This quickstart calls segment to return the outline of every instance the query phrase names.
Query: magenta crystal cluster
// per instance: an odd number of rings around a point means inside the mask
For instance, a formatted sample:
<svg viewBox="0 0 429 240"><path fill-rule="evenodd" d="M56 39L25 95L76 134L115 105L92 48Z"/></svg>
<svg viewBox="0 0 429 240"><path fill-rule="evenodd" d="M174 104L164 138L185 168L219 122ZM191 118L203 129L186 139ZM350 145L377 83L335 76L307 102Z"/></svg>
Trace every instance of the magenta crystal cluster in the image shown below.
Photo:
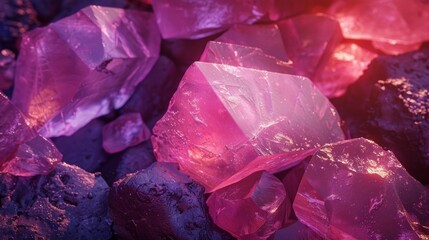
<svg viewBox="0 0 429 240"><path fill-rule="evenodd" d="M149 72L159 55L160 43L160 36L153 14L145 12L95 6L90 6L69 17L62 19L43 28L39 28L27 33L23 37L17 65L13 101L28 119L30 125L40 129L41 134L48 137L72 134L91 120L97 117L108 113L113 109L117 109L123 106L133 92L135 87Z"/></svg>
<svg viewBox="0 0 429 240"><path fill-rule="evenodd" d="M308 239L429 239L429 189L423 185L428 183L429 87L429 2L416 0L110 0L0 0L0 30L0 196L0 239L68 239L75 235L80 239L203 239L225 240Z"/></svg>

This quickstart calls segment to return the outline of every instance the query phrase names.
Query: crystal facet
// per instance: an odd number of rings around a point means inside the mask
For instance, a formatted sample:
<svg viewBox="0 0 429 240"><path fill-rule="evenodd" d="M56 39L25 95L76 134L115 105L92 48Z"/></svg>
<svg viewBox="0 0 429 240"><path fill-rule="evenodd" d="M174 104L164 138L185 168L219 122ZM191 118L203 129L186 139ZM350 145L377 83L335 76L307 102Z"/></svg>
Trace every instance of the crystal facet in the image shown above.
<svg viewBox="0 0 429 240"><path fill-rule="evenodd" d="M22 176L31 176L41 174L46 174L53 170L62 157L61 153L55 148L51 142L40 136L31 128L27 124L24 117L16 107L0 92L0 172L8 173L13 175Z"/></svg>
<svg viewBox="0 0 429 240"><path fill-rule="evenodd" d="M49 136L70 135L93 119L109 112L122 106L133 92L135 87L147 74L154 64L159 54L160 38L153 14L144 12L95 6L90 6L69 17L53 23L43 28L39 28L27 33L23 38L17 64L16 83L13 95L13 101L29 119L30 125L38 128L44 126L40 131L42 135Z"/></svg>
<svg viewBox="0 0 429 240"><path fill-rule="evenodd" d="M131 146L139 145L138 144L149 139L151 134L148 128L142 120L140 113L128 113L122 115L110 123L104 126L103 131L103 148L109 153L114 153L122 151Z"/></svg>
<svg viewBox="0 0 429 240"><path fill-rule="evenodd" d="M293 205L296 214L299 220L317 232L325 238L332 239L425 239L429 234L429 191L422 185L409 175L392 153L384 150L374 142L360 138L326 145L316 152L305 172Z"/></svg>
<svg viewBox="0 0 429 240"><path fill-rule="evenodd" d="M207 201L210 214L216 224L236 237L240 239L266 239L282 226L285 217L287 218L290 212L290 203L285 191L282 183L274 176L264 171L260 171L253 174L232 185L216 191L210 195Z"/></svg>
<svg viewBox="0 0 429 240"><path fill-rule="evenodd" d="M159 161L169 161L178 162L182 170L204 186L209 189L214 187L237 172L258 156L265 156L280 153L310 149L331 142L342 140L344 136L340 127L338 114L330 103L308 79L298 76L275 73L225 65L196 62L186 72L178 89L175 94L167 112L155 126L153 140L155 153Z"/></svg>

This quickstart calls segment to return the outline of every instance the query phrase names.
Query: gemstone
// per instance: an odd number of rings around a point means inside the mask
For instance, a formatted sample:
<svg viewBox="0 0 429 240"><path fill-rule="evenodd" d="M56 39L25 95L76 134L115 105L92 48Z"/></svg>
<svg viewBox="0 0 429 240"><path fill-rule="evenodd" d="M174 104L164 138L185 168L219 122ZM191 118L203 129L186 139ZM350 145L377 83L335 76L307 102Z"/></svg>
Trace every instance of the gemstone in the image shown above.
<svg viewBox="0 0 429 240"><path fill-rule="evenodd" d="M296 222L277 231L272 239L277 240L286 240L284 239L291 240L321 240L325 239L323 238L316 233L310 228L298 221L296 221Z"/></svg>
<svg viewBox="0 0 429 240"><path fill-rule="evenodd" d="M408 44L403 44L384 42L372 41L372 43L373 47L385 53L393 55L397 55L412 51L418 50L421 47L422 43Z"/></svg>
<svg viewBox="0 0 429 240"><path fill-rule="evenodd" d="M207 201L210 214L216 224L239 239L267 239L277 230L282 226L284 219L288 217L291 207L282 183L274 176L264 171L254 173L238 182L216 191L211 194Z"/></svg>
<svg viewBox="0 0 429 240"><path fill-rule="evenodd" d="M424 184L429 184L429 127L428 113L429 105L429 71L427 67L429 63L429 50L421 50L397 56L381 56L373 60L364 74L356 83L350 86L343 98L337 99L336 104L342 117L346 122L352 137L363 137L373 140L385 148L393 151L399 160L412 176Z"/></svg>
<svg viewBox="0 0 429 240"><path fill-rule="evenodd" d="M0 172L7 173L19 176L32 176L40 174L46 174L52 171L61 159L62 155L53 145L51 142L37 134L33 129L28 126L23 115L20 112L1 92L0 95L0 121Z"/></svg>
<svg viewBox="0 0 429 240"><path fill-rule="evenodd" d="M88 173L78 167L63 163L59 163L51 173L44 176L18 177L0 172L0 193L2 205L0 209L0 226L1 238L6 239L107 239L112 238L111 221L108 211L107 199L109 188L101 176Z"/></svg>
<svg viewBox="0 0 429 240"><path fill-rule="evenodd" d="M312 158L305 172L293 205L294 210L300 221L327 239L423 239L429 235L429 191L422 185L408 174L392 152L383 150L380 146L367 139L360 138L324 145Z"/></svg>
<svg viewBox="0 0 429 240"><path fill-rule="evenodd" d="M308 79L299 76L275 73L225 65L196 62L186 72L177 91L174 95L167 112L159 122L154 127L152 140L157 160L163 162L178 162L182 171L189 175L208 189L213 188L237 172L258 156L266 156L281 153L311 149L330 142L335 142L345 138L340 127L339 116L331 104Z"/></svg>
<svg viewBox="0 0 429 240"><path fill-rule="evenodd" d="M110 153L114 153L122 151L129 147L137 145L142 142L147 140L150 138L151 132L142 120L140 113L127 113L120 116L113 121L107 124L103 128L102 134L103 140L103 147L106 152Z"/></svg>
<svg viewBox="0 0 429 240"><path fill-rule="evenodd" d="M29 120L30 125L38 129L41 134L48 137L72 134L96 117L109 113L113 109L117 109L123 106L133 92L135 87L148 73L158 58L160 43L160 37L153 14L144 12L95 6L90 6L69 17L62 19L43 28L39 28L29 32L23 36L20 55L17 62L16 83L13 95L13 101Z"/></svg>
<svg viewBox="0 0 429 240"><path fill-rule="evenodd" d="M287 55L292 61L295 68L303 75L312 78L321 70L326 63L329 57L333 52L335 48L342 38L341 34L341 30L337 21L325 15L319 14L304 14L281 21L277 23L282 36Z"/></svg>
<svg viewBox="0 0 429 240"><path fill-rule="evenodd" d="M369 64L369 63L378 55L354 43L342 43L337 46L324 67L313 79L313 81L318 88L324 93L324 95L330 98L337 97L344 95L348 87L356 81L357 81Z"/></svg>
<svg viewBox="0 0 429 240"><path fill-rule="evenodd" d="M425 1L391 0L356 0L352 1L336 0L328 11L337 18L341 26L344 37L352 39L359 39L370 40L380 42L385 42L391 44L400 44L407 45L414 44L429 40L429 33L427 30L429 27L429 4Z"/></svg>
<svg viewBox="0 0 429 240"><path fill-rule="evenodd" d="M122 239L211 239L217 240L226 239L230 239L229 235L220 229L212 222L204 205L204 188L179 171L173 164L165 163L154 163L149 168L128 175L122 179L114 183L109 196L109 204L114 225L113 228L118 236Z"/></svg>
<svg viewBox="0 0 429 240"><path fill-rule="evenodd" d="M213 41L210 41L207 45L200 59L201 62L205 62L222 64L255 69L281 73L293 74L296 72L291 63L292 62L288 62L282 61L272 56L265 54L261 49L257 48L240 45L233 44Z"/></svg>

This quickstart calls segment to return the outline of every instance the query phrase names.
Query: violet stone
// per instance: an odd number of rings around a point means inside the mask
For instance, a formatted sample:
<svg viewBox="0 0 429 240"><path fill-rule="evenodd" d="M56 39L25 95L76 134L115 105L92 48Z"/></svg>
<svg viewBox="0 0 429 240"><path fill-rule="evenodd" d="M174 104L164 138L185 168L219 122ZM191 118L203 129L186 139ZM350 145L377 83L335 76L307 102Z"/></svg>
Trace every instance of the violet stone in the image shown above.
<svg viewBox="0 0 429 240"><path fill-rule="evenodd" d="M344 97L335 101L342 117L346 120L347 125L352 137L363 137L373 140L382 146L394 152L398 159L413 177L425 184L429 183L429 85L429 50L423 50L396 56L381 56L372 61L364 75L354 84L349 89Z"/></svg>
<svg viewBox="0 0 429 240"><path fill-rule="evenodd" d="M127 148L133 146L137 145L142 142L147 140L150 138L151 132L142 120L140 113L128 113L120 116L113 121L107 124L103 128L102 134L103 140L103 146L104 150L109 153L114 153L122 151Z"/></svg>
<svg viewBox="0 0 429 240"><path fill-rule="evenodd" d="M114 184L109 197L109 203L114 225L114 229L117 235L122 239L219 239L230 239L229 235L216 227L210 219L204 203L204 188L179 171L173 164L163 163L154 163L147 169L128 175Z"/></svg>
<svg viewBox="0 0 429 240"><path fill-rule="evenodd" d="M97 172L105 163L107 161L108 155L103 149L102 144L102 130L105 123L102 119L94 119L86 125L70 136L64 136L53 138L51 139L55 145L63 155L63 161L71 165L75 165L89 172Z"/></svg>
<svg viewBox="0 0 429 240"><path fill-rule="evenodd" d="M0 90L6 89L10 88L13 84L14 79L15 75L15 68L16 66L15 55L12 51L5 49L4 49L0 51Z"/></svg>
<svg viewBox="0 0 429 240"><path fill-rule="evenodd" d="M283 225L284 218L287 218L290 212L291 205L285 191L282 183L274 176L264 171L259 171L247 177L236 183L216 191L211 194L207 201L210 214L216 224L239 239L267 239L277 230Z"/></svg>
<svg viewBox="0 0 429 240"><path fill-rule="evenodd" d="M281 229L276 232L273 238L275 240L286 240L284 239L291 240L322 240L324 239L315 232L310 228L298 221L296 221L296 222Z"/></svg>
<svg viewBox="0 0 429 240"><path fill-rule="evenodd" d="M299 220L325 238L332 239L425 239L429 234L429 191L422 185L408 174L392 152L386 151L370 140L359 138L326 145L316 152L305 172L297 193L293 206Z"/></svg>
<svg viewBox="0 0 429 240"><path fill-rule="evenodd" d="M0 209L0 230L2 239L106 239L110 239L112 235L111 222L108 212L107 200L109 189L103 178L86 172L75 166L60 163L53 172L45 176L25 177L17 177L0 172L0 198L2 205Z"/></svg>
<svg viewBox="0 0 429 240"><path fill-rule="evenodd" d="M292 60L295 68L300 71L300 73L312 79L322 69L329 57L333 52L336 46L341 41L341 30L337 21L325 15L317 14L306 14L290 18L277 23L282 36L288 57Z"/></svg>
<svg viewBox="0 0 429 240"><path fill-rule="evenodd" d="M41 135L50 136L70 135L96 117L109 113L113 109L118 109L125 103L133 92L135 87L148 73L158 58L160 43L160 38L154 17L151 13L137 11L94 6L90 6L71 16L42 28L36 29L24 35L21 46L21 50L17 63L16 85L13 95L13 101L23 112L33 127L40 128Z"/></svg>
<svg viewBox="0 0 429 240"><path fill-rule="evenodd" d="M51 142L37 134L34 130L27 125L26 120L19 110L0 92L0 172L7 173L19 176L32 176L40 174L46 174L53 170L57 164L61 161L62 155Z"/></svg>
<svg viewBox="0 0 429 240"><path fill-rule="evenodd" d="M258 156L264 156L287 152L306 150L331 142L342 140L344 136L340 126L338 114L330 103L308 79L298 76L275 73L225 65L196 62L189 68L184 77L170 104L169 109L160 121L154 127L152 139L156 156L159 161L166 162L170 161L179 163L181 169L195 180L209 189L213 188L237 172Z"/></svg>

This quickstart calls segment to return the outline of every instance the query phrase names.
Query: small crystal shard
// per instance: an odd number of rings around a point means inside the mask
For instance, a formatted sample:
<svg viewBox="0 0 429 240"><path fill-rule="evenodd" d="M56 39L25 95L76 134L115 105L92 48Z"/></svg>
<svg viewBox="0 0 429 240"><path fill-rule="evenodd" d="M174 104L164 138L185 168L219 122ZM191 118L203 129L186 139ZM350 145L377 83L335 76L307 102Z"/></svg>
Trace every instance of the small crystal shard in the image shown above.
<svg viewBox="0 0 429 240"><path fill-rule="evenodd" d="M265 156L280 153L305 150L320 146L326 143L342 140L344 136L340 127L338 114L330 103L308 79L298 76L275 73L225 65L196 62L186 72L178 89L175 94L167 112L155 126L153 140L155 153L159 161L169 161L178 162L182 170L209 190L237 172L258 156Z"/></svg>
<svg viewBox="0 0 429 240"><path fill-rule="evenodd" d="M344 37L354 39L362 39L388 43L389 44L397 44L408 45L420 43L429 39L429 6L428 1L390 0L356 0L352 1L340 0L336 0L329 10L338 20L341 26Z"/></svg>
<svg viewBox="0 0 429 240"><path fill-rule="evenodd" d="M301 222L308 226L325 238L332 239L425 239L429 234L429 191L422 185L409 175L392 153L384 150L374 142L360 138L326 145L316 152L305 172L293 205L296 214Z"/></svg>
<svg viewBox="0 0 429 240"><path fill-rule="evenodd" d="M295 68L299 70L302 75L313 78L318 71L322 68L330 56L341 39L341 30L337 21L325 15L310 15L302 15L278 22L277 24L280 30L284 43L287 55L293 62Z"/></svg>
<svg viewBox="0 0 429 240"><path fill-rule="evenodd" d="M24 35L21 46L21 51L17 62L16 83L13 95L13 101L23 112L33 127L40 128L41 135L50 136L70 135L93 119L121 107L127 100L134 90L135 86L146 76L158 57L160 44L160 37L153 14L144 12L95 6L90 6L69 17L53 23L43 28L38 28Z"/></svg>
<svg viewBox="0 0 429 240"><path fill-rule="evenodd" d="M15 106L0 92L0 172L8 173L13 175L22 176L31 176L41 174L46 174L53 170L62 157L61 153L47 140L39 135L31 128L27 124L23 116Z"/></svg>
<svg viewBox="0 0 429 240"><path fill-rule="evenodd" d="M131 146L135 146L144 141L149 140L151 132L142 120L140 113L128 113L122 115L110 123L103 127L103 147L106 152L110 153L114 153L122 151Z"/></svg>
<svg viewBox="0 0 429 240"><path fill-rule="evenodd" d="M378 55L353 43L342 43L337 46L324 67L313 79L313 81L318 88L329 98L342 96L346 91L348 86L354 83L362 74L369 64L369 63Z"/></svg>
<svg viewBox="0 0 429 240"><path fill-rule="evenodd" d="M249 176L234 184L216 191L210 195L207 201L210 214L216 224L236 237L240 239L266 239L282 226L285 217L287 218L290 212L290 203L285 191L282 183L274 176L264 171L259 171Z"/></svg>

